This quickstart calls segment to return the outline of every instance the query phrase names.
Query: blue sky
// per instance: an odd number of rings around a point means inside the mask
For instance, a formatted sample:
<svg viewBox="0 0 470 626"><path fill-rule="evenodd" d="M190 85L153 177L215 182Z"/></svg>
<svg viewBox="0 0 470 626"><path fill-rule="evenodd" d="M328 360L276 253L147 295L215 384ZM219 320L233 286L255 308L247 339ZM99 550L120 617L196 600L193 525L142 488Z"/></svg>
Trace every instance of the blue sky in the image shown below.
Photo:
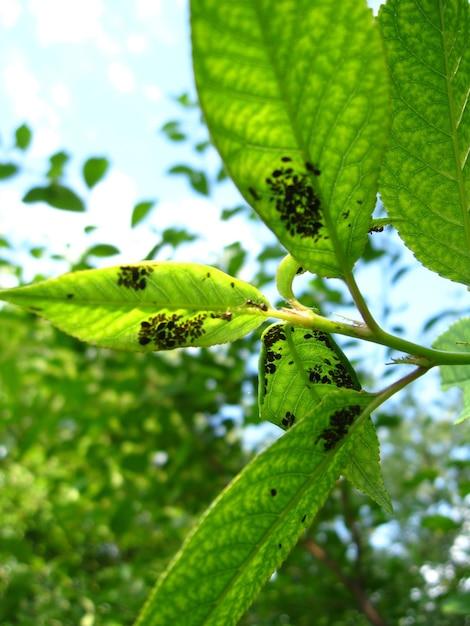
<svg viewBox="0 0 470 626"><path fill-rule="evenodd" d="M112 243L122 250L123 256L104 260L103 264L140 259L158 242L158 232L169 226L187 227L191 231L202 230L205 238L201 243L182 248L178 255L200 262L213 262L221 248L238 238L257 248L255 233L241 220L218 224L220 206L192 193L183 178L164 176L168 167L179 162L191 162L202 170L207 160L178 145L171 144L158 129L170 119L185 119L185 114L173 98L185 92L194 93L190 56L188 3L184 0L141 0L119 3L103 0L1 0L0 5L0 68L4 88L0 106L0 127L3 149L2 159L7 160L13 129L25 121L34 129L34 140L28 156L29 175L0 187L0 231L17 244L49 245L58 253L61 242L71 244L70 257L78 256L90 241ZM22 206L21 198L28 185L40 183L48 155L63 148L75 157L68 168L68 182L89 200L87 215L71 214L36 205ZM91 193L87 193L79 174L83 160L94 155L110 156L112 163L110 174ZM158 199L157 207L146 225L131 232L129 228L132 206L143 199ZM235 192L226 188L223 199L230 205L240 200ZM100 227L91 237L85 238L82 228L91 224ZM187 119L190 126L197 129L196 113ZM36 260L34 270L40 269L41 263Z"/></svg>

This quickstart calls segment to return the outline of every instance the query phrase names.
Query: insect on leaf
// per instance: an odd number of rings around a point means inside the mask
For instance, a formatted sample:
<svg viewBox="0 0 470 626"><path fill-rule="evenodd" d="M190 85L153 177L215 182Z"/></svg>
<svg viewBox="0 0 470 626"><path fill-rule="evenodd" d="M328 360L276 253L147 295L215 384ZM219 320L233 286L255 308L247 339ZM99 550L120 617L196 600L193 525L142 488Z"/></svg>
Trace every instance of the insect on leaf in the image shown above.
<svg viewBox="0 0 470 626"><path fill-rule="evenodd" d="M144 352L194 346L207 346L236 340L257 328L268 317L269 303L255 287L211 267L188 263L164 262L141 262L102 269L79 271L27 286L0 291L0 299L23 307L46 318L62 330L84 341L103 347Z"/></svg>
<svg viewBox="0 0 470 626"><path fill-rule="evenodd" d="M213 140L232 178L246 199L299 263L312 272L330 277L342 277L346 268L352 267L364 248L376 199L379 171L389 127L389 93L383 46L366 2L351 0L336 2L329 0L263 0L234 4L229 0L191 0L191 18L194 68L200 103Z"/></svg>
<svg viewBox="0 0 470 626"><path fill-rule="evenodd" d="M354 442L346 433L330 446L328 431L340 414L351 423L351 428L360 427L366 413L361 414L370 401L369 397L354 390L341 389L326 397L315 415L309 415L250 463L221 494L206 512L165 573L161 577L137 621L136 626L167 626L171 624L183 624L187 626L234 626L255 598L261 588L285 559L320 508L334 486Z"/></svg>
<svg viewBox="0 0 470 626"><path fill-rule="evenodd" d="M260 417L273 423L286 430L308 415L314 414L325 396L340 388L360 390L360 383L353 368L342 351L330 335L322 332L309 330L284 323L276 323L267 328L263 334L259 368L259 395ZM388 512L392 512L392 505L383 483L380 465L379 442L370 416L354 436L355 444L344 467L342 473L355 487L369 496ZM344 425L336 429L332 427L327 435L330 444L348 427Z"/></svg>

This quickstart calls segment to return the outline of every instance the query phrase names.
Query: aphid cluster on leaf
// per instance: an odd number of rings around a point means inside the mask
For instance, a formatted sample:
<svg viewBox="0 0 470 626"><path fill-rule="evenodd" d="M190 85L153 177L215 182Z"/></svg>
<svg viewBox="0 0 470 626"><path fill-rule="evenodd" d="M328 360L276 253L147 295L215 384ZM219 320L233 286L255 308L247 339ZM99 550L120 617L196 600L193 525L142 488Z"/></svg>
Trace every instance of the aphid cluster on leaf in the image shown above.
<svg viewBox="0 0 470 626"><path fill-rule="evenodd" d="M175 313L168 315L165 313L160 313L141 322L140 330L138 334L138 340L141 346L153 343L156 350L165 350L187 345L192 343L206 332L203 327L204 322L207 317L207 313L199 313L189 318L184 319L183 316Z"/></svg>
<svg viewBox="0 0 470 626"><path fill-rule="evenodd" d="M321 440L323 440L324 451L329 451L348 433L349 427L354 422L354 418L360 414L361 410L360 405L350 405L352 406L345 407L333 413L329 420L330 426L322 431L315 441L316 444Z"/></svg>
<svg viewBox="0 0 470 626"><path fill-rule="evenodd" d="M136 291L145 289L147 285L146 277L153 272L153 268L149 266L139 266L129 265L119 267L118 280L118 286L123 286Z"/></svg>
<svg viewBox="0 0 470 626"><path fill-rule="evenodd" d="M297 236L301 238L309 238L316 242L320 239L320 232L323 226L321 204L320 200L311 183L311 174L319 177L320 171L310 163L305 163L306 171L302 172L296 172L294 167L282 165L281 167L274 169L270 177L266 178L266 182L269 188L269 199L274 205L291 236ZM281 162L286 163L291 162L291 157L282 157Z"/></svg>

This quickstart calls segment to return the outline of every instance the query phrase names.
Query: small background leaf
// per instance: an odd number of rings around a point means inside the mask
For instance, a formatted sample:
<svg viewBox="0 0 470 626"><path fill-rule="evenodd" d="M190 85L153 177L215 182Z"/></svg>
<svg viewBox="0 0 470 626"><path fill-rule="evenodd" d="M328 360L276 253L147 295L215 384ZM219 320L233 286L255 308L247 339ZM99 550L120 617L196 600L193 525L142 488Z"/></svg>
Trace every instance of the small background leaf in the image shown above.
<svg viewBox="0 0 470 626"><path fill-rule="evenodd" d="M120 250L112 244L96 244L89 249L87 254L99 257L106 257L115 255L120 253Z"/></svg>
<svg viewBox="0 0 470 626"><path fill-rule="evenodd" d="M149 214L156 204L155 199L150 201L143 201L136 204L133 209L131 220L131 228L135 227L143 221Z"/></svg>
<svg viewBox="0 0 470 626"><path fill-rule="evenodd" d="M23 198L23 202L29 204L39 202L43 202L54 208L77 212L81 212L85 211L85 205L79 196L70 188L54 183L45 187L35 187L29 190Z"/></svg>
<svg viewBox="0 0 470 626"><path fill-rule="evenodd" d="M0 299L23 307L46 318L62 330L82 340L104 347L134 351L151 351L194 346L202 347L235 340L254 330L267 318L269 303L255 287L208 266L169 262L142 262L103 269L73 272L57 278L23 287L0 291Z"/></svg>
<svg viewBox="0 0 470 626"><path fill-rule="evenodd" d="M15 132L15 146L21 150L26 150L30 145L32 138L32 133L30 129L26 124L23 124L17 128Z"/></svg>
<svg viewBox="0 0 470 626"><path fill-rule="evenodd" d="M13 163L0 163L0 180L2 180L10 178L16 175L19 171L19 166Z"/></svg>
<svg viewBox="0 0 470 626"><path fill-rule="evenodd" d="M470 163L468 157L470 150L470 111L468 105L468 96L470 69L470 9L468 0L421 2L414 0L389 0L381 8L379 15L392 77L393 93L393 115L392 132L385 157L380 187L380 192L386 208L405 243L426 267L454 281L470 284Z"/></svg>
<svg viewBox="0 0 470 626"><path fill-rule="evenodd" d="M448 365L440 367L442 385L442 389L446 390L454 386L459 387L463 392L463 405L456 424L470 418L470 365ZM440 350L448 351L469 353L470 351L470 318L463 318L454 324L446 331L433 343L433 347Z"/></svg>
<svg viewBox="0 0 470 626"><path fill-rule="evenodd" d="M168 172L170 174L182 174L186 176L191 187L196 191L201 194L205 196L209 195L209 183L206 175L203 171L197 170L189 166L185 165L176 165L169 169Z"/></svg>
<svg viewBox="0 0 470 626"><path fill-rule="evenodd" d="M108 159L101 157L94 157L87 159L83 166L83 176L85 181L88 188L92 188L99 182L104 178L109 167L109 163Z"/></svg>
<svg viewBox="0 0 470 626"><path fill-rule="evenodd" d="M51 181L55 182L59 180L63 175L65 166L70 159L70 155L63 151L61 151L54 154L49 158L50 166L48 171L46 175Z"/></svg>

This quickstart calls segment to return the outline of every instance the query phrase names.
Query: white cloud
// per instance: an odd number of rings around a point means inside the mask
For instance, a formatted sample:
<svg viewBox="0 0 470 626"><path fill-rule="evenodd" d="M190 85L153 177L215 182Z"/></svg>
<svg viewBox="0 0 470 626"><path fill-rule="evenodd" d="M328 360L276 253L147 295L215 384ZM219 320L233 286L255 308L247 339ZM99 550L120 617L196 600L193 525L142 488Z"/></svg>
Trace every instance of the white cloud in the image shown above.
<svg viewBox="0 0 470 626"><path fill-rule="evenodd" d="M27 119L31 122L36 122L40 120L44 123L53 127L58 126L58 119L55 112L40 95L40 84L21 56L17 56L3 71L3 80L4 90L6 94L12 101L12 107L19 119L20 118Z"/></svg>
<svg viewBox="0 0 470 626"><path fill-rule="evenodd" d="M146 48L148 44L147 38L141 35L135 34L130 34L127 39L127 47L128 51L134 54L141 54Z"/></svg>
<svg viewBox="0 0 470 626"><path fill-rule="evenodd" d="M77 43L87 39L99 37L102 31L99 20L103 12L103 6L100 0L43 0L30 0L30 9L37 19L38 37L43 44L48 44L59 42Z"/></svg>
<svg viewBox="0 0 470 626"><path fill-rule="evenodd" d="M51 95L53 102L62 108L66 108L70 103L70 93L68 88L65 84L57 83L51 86Z"/></svg>
<svg viewBox="0 0 470 626"><path fill-rule="evenodd" d="M140 18L153 16L157 15L161 15L162 11L162 5L161 0L137 0L137 13Z"/></svg>
<svg viewBox="0 0 470 626"><path fill-rule="evenodd" d="M153 85L146 85L143 90L145 97L151 100L155 101L162 100L162 93L161 89L157 86Z"/></svg>
<svg viewBox="0 0 470 626"><path fill-rule="evenodd" d="M2 0L0 3L0 19L3 27L7 28L11 28L15 26L22 12L22 8L20 4L17 0Z"/></svg>
<svg viewBox="0 0 470 626"><path fill-rule="evenodd" d="M110 64L108 73L111 84L120 91L125 92L130 92L135 88L135 83L133 75L129 68L121 62L115 61Z"/></svg>

